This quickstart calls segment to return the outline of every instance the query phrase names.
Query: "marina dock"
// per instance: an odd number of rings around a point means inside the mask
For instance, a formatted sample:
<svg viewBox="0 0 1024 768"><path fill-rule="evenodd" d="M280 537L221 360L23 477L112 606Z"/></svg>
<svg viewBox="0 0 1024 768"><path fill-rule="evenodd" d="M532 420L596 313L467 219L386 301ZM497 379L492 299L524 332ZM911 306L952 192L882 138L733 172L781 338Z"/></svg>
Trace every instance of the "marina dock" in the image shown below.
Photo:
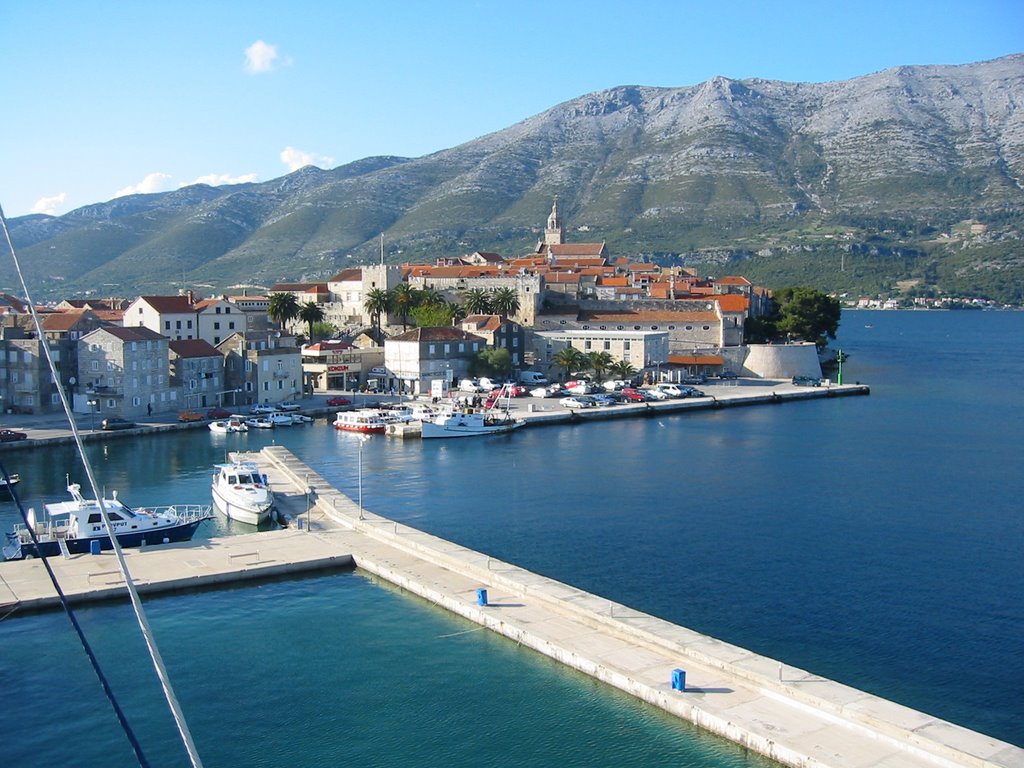
<svg viewBox="0 0 1024 768"><path fill-rule="evenodd" d="M364 510L283 447L273 446L243 458L257 461L268 474L283 511L293 520L289 529L126 551L128 565L141 593L198 588L219 583L324 569L355 567L374 574L474 622L785 765L850 767L957 766L1024 767L1023 749L762 656L523 569ZM50 559L65 590L73 600L109 599L124 595L113 555L107 553ZM57 600L38 560L0 564L0 614L52 607Z"/></svg>

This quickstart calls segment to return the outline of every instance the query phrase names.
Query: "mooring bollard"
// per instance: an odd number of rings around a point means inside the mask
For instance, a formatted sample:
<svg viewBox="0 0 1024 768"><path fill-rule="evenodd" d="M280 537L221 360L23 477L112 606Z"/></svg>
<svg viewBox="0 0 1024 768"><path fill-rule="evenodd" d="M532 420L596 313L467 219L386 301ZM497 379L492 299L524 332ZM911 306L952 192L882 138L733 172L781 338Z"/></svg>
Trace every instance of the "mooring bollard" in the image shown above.
<svg viewBox="0 0 1024 768"><path fill-rule="evenodd" d="M487 606L488 604L487 590L483 588L476 589L477 601L478 606Z"/></svg>
<svg viewBox="0 0 1024 768"><path fill-rule="evenodd" d="M95 540L90 541L90 555L99 555L101 552L101 546L99 540L93 539Z"/></svg>
<svg viewBox="0 0 1024 768"><path fill-rule="evenodd" d="M672 689L678 691L685 691L685 682L686 674L684 670L676 668L672 672L671 681Z"/></svg>

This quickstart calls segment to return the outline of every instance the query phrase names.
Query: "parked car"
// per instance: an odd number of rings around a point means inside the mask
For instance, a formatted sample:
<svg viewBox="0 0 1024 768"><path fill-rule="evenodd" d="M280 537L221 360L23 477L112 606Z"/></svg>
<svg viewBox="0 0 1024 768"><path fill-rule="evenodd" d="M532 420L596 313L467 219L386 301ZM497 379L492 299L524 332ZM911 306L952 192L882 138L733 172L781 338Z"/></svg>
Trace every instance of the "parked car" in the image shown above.
<svg viewBox="0 0 1024 768"><path fill-rule="evenodd" d="M277 410L288 412L297 411L301 409L301 405L297 403L290 401L286 401L277 404Z"/></svg>
<svg viewBox="0 0 1024 768"><path fill-rule="evenodd" d="M531 397L545 398L554 397L560 395L562 390L559 384L553 384L552 385L539 387L532 389L529 393Z"/></svg>
<svg viewBox="0 0 1024 768"><path fill-rule="evenodd" d="M268 403L256 404L250 408L250 413L255 415L262 414L268 414L276 412L278 410L276 406Z"/></svg>
<svg viewBox="0 0 1024 768"><path fill-rule="evenodd" d="M352 401L348 398L339 396L333 396L335 397L328 398L325 405L332 407L341 407L351 405Z"/></svg>
<svg viewBox="0 0 1024 768"><path fill-rule="evenodd" d="M625 399L634 402L645 402L649 399L644 390L633 388L623 388L620 393Z"/></svg>
<svg viewBox="0 0 1024 768"><path fill-rule="evenodd" d="M735 372L726 370L724 370L718 373L718 378L722 380L735 380L739 377Z"/></svg>
<svg viewBox="0 0 1024 768"><path fill-rule="evenodd" d="M592 397L581 395L562 398L559 400L559 404L563 407L570 408L579 408L596 407L597 403Z"/></svg>
<svg viewBox="0 0 1024 768"><path fill-rule="evenodd" d="M0 442L13 442L27 439L27 433L7 429L2 429L0 432Z"/></svg>
<svg viewBox="0 0 1024 768"><path fill-rule="evenodd" d="M602 387L607 391L618 391L629 385L625 380L616 379L614 380L609 380L602 383Z"/></svg>
<svg viewBox="0 0 1024 768"><path fill-rule="evenodd" d="M608 393L601 393L590 396L596 403L599 407L607 407L616 405L623 400L620 398Z"/></svg>
<svg viewBox="0 0 1024 768"><path fill-rule="evenodd" d="M534 371L522 371L519 376L520 382L527 385L539 386L540 385L546 385L550 382L543 373Z"/></svg>
<svg viewBox="0 0 1024 768"><path fill-rule="evenodd" d="M705 384L707 381L707 377L702 374L694 374L690 375L682 376L681 383L688 385L699 384Z"/></svg>
<svg viewBox="0 0 1024 768"><path fill-rule="evenodd" d="M593 384L586 381L577 381L566 385L565 390L566 391L574 395L589 395L597 392L600 390Z"/></svg>
<svg viewBox="0 0 1024 768"><path fill-rule="evenodd" d="M818 387L821 383L821 379L816 377L798 375L792 378L792 384L796 386L807 386Z"/></svg>
<svg viewBox="0 0 1024 768"><path fill-rule="evenodd" d="M459 390L466 392L481 393L487 391L484 387L480 385L479 381L475 379L464 379L459 382Z"/></svg>
<svg viewBox="0 0 1024 768"><path fill-rule="evenodd" d="M203 421L206 417L202 414L198 412L190 410L185 410L178 413L178 421L183 423Z"/></svg>
<svg viewBox="0 0 1024 768"><path fill-rule="evenodd" d="M704 397L707 395L701 390L697 389L693 387L686 386L681 388L682 392L683 392L682 397Z"/></svg>
<svg viewBox="0 0 1024 768"><path fill-rule="evenodd" d="M108 431L123 430L133 428L137 425L133 422L119 417L107 417L101 423L101 429Z"/></svg>
<svg viewBox="0 0 1024 768"><path fill-rule="evenodd" d="M670 398L669 394L659 389L649 389L643 390L647 395L649 399L656 400L666 400Z"/></svg>
<svg viewBox="0 0 1024 768"><path fill-rule="evenodd" d="M224 419L229 418L232 414L231 412L222 408L215 407L208 410L206 416L210 419Z"/></svg>
<svg viewBox="0 0 1024 768"><path fill-rule="evenodd" d="M664 393L670 397L675 398L687 397L686 391L688 387L682 387L673 383L660 383L657 388L657 390Z"/></svg>

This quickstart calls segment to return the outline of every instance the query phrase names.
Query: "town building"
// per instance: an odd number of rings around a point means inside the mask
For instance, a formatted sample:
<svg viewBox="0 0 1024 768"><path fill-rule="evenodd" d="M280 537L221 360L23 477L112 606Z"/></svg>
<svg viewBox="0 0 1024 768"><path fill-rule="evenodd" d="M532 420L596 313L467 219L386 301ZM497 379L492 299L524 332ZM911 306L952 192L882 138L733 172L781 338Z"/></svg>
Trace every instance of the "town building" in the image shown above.
<svg viewBox="0 0 1024 768"><path fill-rule="evenodd" d="M140 296L130 303L124 314L123 323L126 327L146 327L174 340L202 339L215 346L234 333L245 333L248 329L247 313L238 306L225 299L197 299L189 290L186 294L178 296Z"/></svg>
<svg viewBox="0 0 1024 768"><path fill-rule="evenodd" d="M168 338L146 327L102 327L82 337L78 340L79 382L98 417L117 416L132 419L151 414L178 410L181 402L180 389L173 385L170 378ZM82 403L76 403L77 411Z"/></svg>
<svg viewBox="0 0 1024 768"><path fill-rule="evenodd" d="M526 350L526 331L522 325L506 317L493 315L470 315L461 322L461 329L484 339L488 347L499 349L505 349L509 352L512 368L517 370L524 366Z"/></svg>
<svg viewBox="0 0 1024 768"><path fill-rule="evenodd" d="M302 395L303 379L301 352L294 337L275 332L250 332L245 334L237 333L229 336L216 347L224 359L225 384L224 388L229 395L225 402L232 405L236 404L275 403L294 399Z"/></svg>
<svg viewBox="0 0 1024 768"><path fill-rule="evenodd" d="M169 342L169 368L172 384L182 390L182 407L186 409L199 409L220 405L224 402L223 397L226 393L224 383L224 358L217 348L203 339L175 340Z"/></svg>
<svg viewBox="0 0 1024 768"><path fill-rule="evenodd" d="M541 331L534 335L534 355L533 368L548 373L556 373L554 359L564 348L571 347L585 354L596 352L607 352L614 362L625 361L638 371L658 368L667 362L669 355L669 340L667 331L621 330L595 330Z"/></svg>
<svg viewBox="0 0 1024 768"><path fill-rule="evenodd" d="M367 385L370 376L378 376L384 372L384 346L359 347L345 341L329 340L301 347L302 364L304 376L309 388L314 391L347 390L358 390Z"/></svg>
<svg viewBox="0 0 1024 768"><path fill-rule="evenodd" d="M436 385L447 389L451 382L456 381L469 375L471 364L479 352L486 348L486 341L482 337L454 327L420 327L386 340L384 346L386 375L382 380L382 388L413 394L430 394Z"/></svg>

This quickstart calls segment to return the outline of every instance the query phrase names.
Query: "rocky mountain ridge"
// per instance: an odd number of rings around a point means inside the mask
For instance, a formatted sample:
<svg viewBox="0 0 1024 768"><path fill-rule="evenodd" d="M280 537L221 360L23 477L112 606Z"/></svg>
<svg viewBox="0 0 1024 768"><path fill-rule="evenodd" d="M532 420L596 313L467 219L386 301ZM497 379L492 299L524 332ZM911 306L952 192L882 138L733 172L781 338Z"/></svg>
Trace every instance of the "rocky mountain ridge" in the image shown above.
<svg viewBox="0 0 1024 768"><path fill-rule="evenodd" d="M60 217L28 216L11 221L13 236L32 279L46 290L79 291L99 285L116 285L122 294L168 289L170 283L268 285L283 280L324 279L345 266L375 258L383 231L390 261L422 260L486 249L512 256L530 251L555 196L575 240L607 240L615 255L710 264L767 278L801 268L813 282L829 279L820 264L838 251L864 257L860 278L918 280L924 285L979 277L980 283L1023 284L1020 242L1024 211L1024 54L969 65L901 67L837 83L796 83L718 78L680 89L625 85L573 99L493 134L419 158L374 157L329 170L308 167L272 181L215 188L199 185L161 194L130 196L81 208ZM0 271L0 286L11 282L6 267Z"/></svg>

